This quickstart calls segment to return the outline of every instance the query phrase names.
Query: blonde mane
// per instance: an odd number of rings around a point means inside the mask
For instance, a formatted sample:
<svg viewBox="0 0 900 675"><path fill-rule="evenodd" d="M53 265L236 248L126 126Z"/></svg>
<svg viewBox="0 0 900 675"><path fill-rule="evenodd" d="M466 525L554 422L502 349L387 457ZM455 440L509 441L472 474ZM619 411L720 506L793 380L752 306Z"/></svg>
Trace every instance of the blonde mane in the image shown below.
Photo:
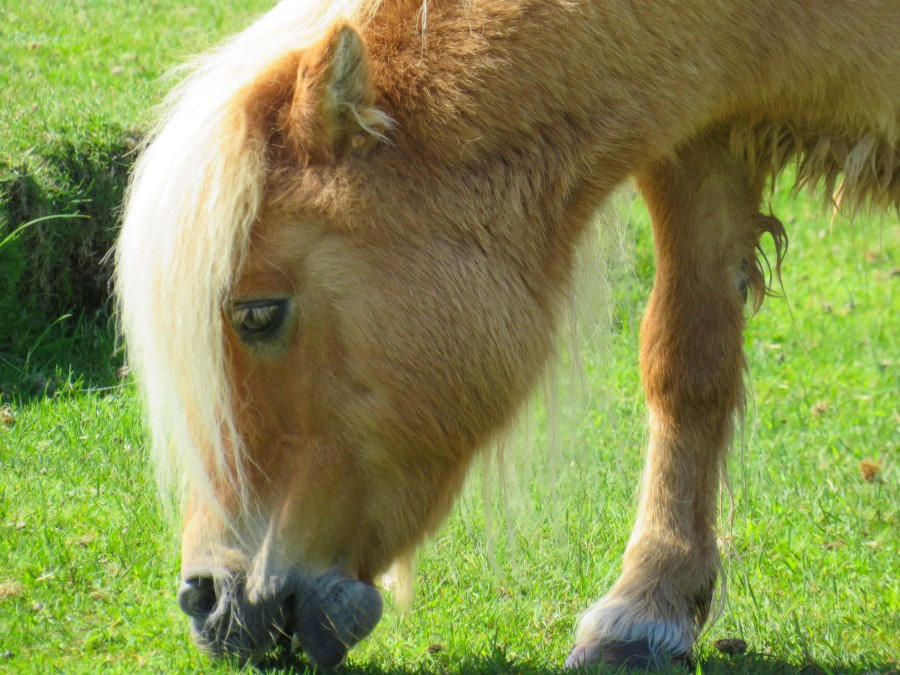
<svg viewBox="0 0 900 675"><path fill-rule="evenodd" d="M188 485L213 504L211 485L224 479L243 499L242 469L247 461L236 428L224 354L222 308L246 250L250 230L262 201L267 170L264 139L258 138L233 103L239 92L285 52L311 46L336 21L343 18L364 26L378 8L378 0L285 0L258 21L215 50L174 71L183 78L166 99L159 122L146 139L128 191L122 231L115 252L115 287L121 331L128 346L128 359L145 401L159 488L165 498L176 494L183 503Z"/></svg>

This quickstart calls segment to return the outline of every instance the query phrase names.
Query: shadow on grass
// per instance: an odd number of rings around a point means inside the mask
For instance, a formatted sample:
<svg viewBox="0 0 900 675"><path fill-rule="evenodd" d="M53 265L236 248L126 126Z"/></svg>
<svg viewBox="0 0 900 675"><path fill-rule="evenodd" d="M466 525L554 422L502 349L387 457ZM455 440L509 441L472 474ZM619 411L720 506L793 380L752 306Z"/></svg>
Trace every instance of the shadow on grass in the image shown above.
<svg viewBox="0 0 900 675"><path fill-rule="evenodd" d="M38 398L59 396L78 391L91 390L96 391L115 387L121 378L123 355L116 342L114 321L103 312L90 316L71 317L67 315L46 327L44 331L28 339L0 345L0 404L8 402L24 405Z"/></svg>
<svg viewBox="0 0 900 675"><path fill-rule="evenodd" d="M0 156L0 355L0 399L27 400L81 387L95 389L114 385L122 356L116 354L113 324L110 318L110 266L107 255L117 234L123 197L139 134L110 126L89 126L51 132L23 157Z"/></svg>
<svg viewBox="0 0 900 675"><path fill-rule="evenodd" d="M598 667L568 671L561 669L564 655L560 655L559 663L539 663L512 658L499 648L489 655L472 656L458 660L441 652L425 655L419 664L400 667L383 667L376 664L351 663L335 671L343 675L421 675L433 673L451 673L482 674L515 673L525 675L547 675L564 672L604 675L615 673L647 672L620 668ZM798 664L764 654L749 653L741 655L714 655L691 666L679 667L653 672L682 675L696 673L774 675L778 674L823 675L835 673L860 675L878 673L888 675L900 675L897 663L852 662ZM251 671L267 675L289 675L321 672L311 667L300 657L285 654L254 665Z"/></svg>
<svg viewBox="0 0 900 675"><path fill-rule="evenodd" d="M900 675L896 663L880 663L864 661L814 662L809 660L804 663L790 662L765 654L747 653L749 654L731 656L717 655L706 659L700 663L703 673L729 673L769 675L795 673L804 675L851 674L878 673ZM797 661L804 661L803 657Z"/></svg>

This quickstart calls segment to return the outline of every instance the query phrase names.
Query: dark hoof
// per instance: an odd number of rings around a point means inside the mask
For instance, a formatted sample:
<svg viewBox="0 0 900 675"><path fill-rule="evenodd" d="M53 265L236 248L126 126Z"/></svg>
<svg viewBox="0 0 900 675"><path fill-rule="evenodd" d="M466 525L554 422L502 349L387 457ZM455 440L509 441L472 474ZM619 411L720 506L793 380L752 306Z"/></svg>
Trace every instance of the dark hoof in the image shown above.
<svg viewBox="0 0 900 675"><path fill-rule="evenodd" d="M648 640L644 639L630 642L594 640L575 645L567 657L564 665L565 669L583 669L602 664L610 667L625 668L639 670L655 670L678 664L686 665L690 663L690 654L668 655L657 649L652 649Z"/></svg>

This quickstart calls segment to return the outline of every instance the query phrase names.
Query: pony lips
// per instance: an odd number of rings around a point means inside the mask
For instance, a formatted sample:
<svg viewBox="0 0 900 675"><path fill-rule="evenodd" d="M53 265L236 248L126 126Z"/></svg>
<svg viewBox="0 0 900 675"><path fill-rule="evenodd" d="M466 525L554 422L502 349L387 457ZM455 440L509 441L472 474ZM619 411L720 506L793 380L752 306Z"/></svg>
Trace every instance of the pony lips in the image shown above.
<svg viewBox="0 0 900 675"><path fill-rule="evenodd" d="M307 596L297 598L295 612L294 637L314 664L326 668L337 666L345 657L349 649L372 631L380 619L383 607L381 596L374 586L361 581L349 580L333 573L316 579Z"/></svg>

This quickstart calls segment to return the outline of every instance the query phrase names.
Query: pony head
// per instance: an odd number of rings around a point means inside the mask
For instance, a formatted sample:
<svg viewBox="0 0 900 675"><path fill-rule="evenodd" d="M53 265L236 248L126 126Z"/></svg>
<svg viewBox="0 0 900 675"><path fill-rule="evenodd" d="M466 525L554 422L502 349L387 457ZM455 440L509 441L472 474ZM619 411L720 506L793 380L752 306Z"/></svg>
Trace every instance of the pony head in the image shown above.
<svg viewBox="0 0 900 675"><path fill-rule="evenodd" d="M396 131L415 127L395 93L380 89L360 27L366 24L366 9L331 6L321 17L298 17L280 7L227 46L201 61L174 94L163 120L145 147L134 173L116 259L116 286L129 357L147 405L156 462L163 485L180 484L184 497L180 605L190 618L194 640L207 651L254 657L280 644L300 645L314 664L334 667L378 623L383 604L373 581L398 557L409 553L444 518L476 449L503 425L526 395L550 349L553 320L552 284L533 286L525 269L547 250L517 253L514 236L501 245L486 236L492 224L501 235L508 213L495 202L508 185L476 192L467 169L449 170L422 144Z"/></svg>

